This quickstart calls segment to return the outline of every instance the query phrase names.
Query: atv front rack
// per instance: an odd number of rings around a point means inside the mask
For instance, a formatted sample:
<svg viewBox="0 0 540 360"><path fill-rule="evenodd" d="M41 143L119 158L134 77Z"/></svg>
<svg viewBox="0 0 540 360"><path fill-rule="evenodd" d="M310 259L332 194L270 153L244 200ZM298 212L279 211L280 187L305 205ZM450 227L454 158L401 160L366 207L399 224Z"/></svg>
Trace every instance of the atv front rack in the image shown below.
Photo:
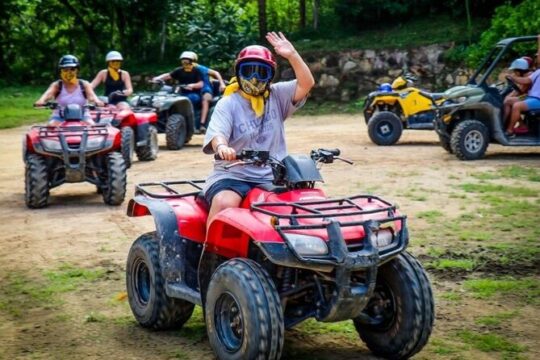
<svg viewBox="0 0 540 360"><path fill-rule="evenodd" d="M372 253L376 243L377 234L386 224L398 222L400 226L394 227L393 240L389 245L377 249L378 258L383 261L404 250L408 242L408 236L406 224L406 215L396 215L396 206L376 196L368 195L356 195L351 197L299 202L261 202L252 204L251 210L265 214L273 217L274 228L282 237L296 257L303 262L322 265L335 265L342 262L350 255L359 259L364 252ZM297 230L315 230L324 228L328 234L328 255L320 256L303 256L297 253L287 238L288 234ZM360 243L347 244L343 237L341 227L361 226L364 230L364 236ZM367 200L368 204L376 201L387 206L375 209L364 209L358 202L362 200ZM343 220L344 217L357 217L382 214L383 218L358 221ZM301 219L320 220L320 222L305 224L301 223ZM370 265L359 263L355 268L362 268ZM289 223L283 225L284 220Z"/></svg>
<svg viewBox="0 0 540 360"><path fill-rule="evenodd" d="M143 194L149 197L156 198L164 199L169 198L180 198L190 196L195 196L199 194L202 190L202 186L205 182L205 180L183 180L181 181L166 181L156 182L140 183L135 186L135 195ZM172 186L179 186L186 187L189 189L193 188L194 190L186 192L181 192ZM151 188L157 188L161 189L166 191L162 192L151 191Z"/></svg>
<svg viewBox="0 0 540 360"><path fill-rule="evenodd" d="M108 135L107 125L103 125L97 124L98 125L78 126L55 127L51 126L36 126L33 128L38 128L40 137L57 137L61 134L64 134L64 136L69 133L68 137L69 136L81 136L84 132L89 136L97 136L99 135L104 136Z"/></svg>

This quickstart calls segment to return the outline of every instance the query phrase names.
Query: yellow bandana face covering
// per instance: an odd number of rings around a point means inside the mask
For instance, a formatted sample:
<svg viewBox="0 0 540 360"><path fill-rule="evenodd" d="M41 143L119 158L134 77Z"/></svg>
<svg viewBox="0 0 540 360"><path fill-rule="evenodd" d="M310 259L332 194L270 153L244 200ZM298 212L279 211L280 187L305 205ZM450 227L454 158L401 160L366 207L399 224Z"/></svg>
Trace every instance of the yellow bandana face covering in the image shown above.
<svg viewBox="0 0 540 360"><path fill-rule="evenodd" d="M269 83L260 81L254 77L249 80L243 79L245 78L240 78L241 87L244 92L249 95L253 96L257 96L261 95L266 91L267 85Z"/></svg>
<svg viewBox="0 0 540 360"><path fill-rule="evenodd" d="M264 111L264 107L265 99L267 99L269 95L269 91L264 89L262 94L257 96L248 94L241 88L239 83L237 82L236 77L233 77L226 88L224 92L224 96L228 96L240 90L240 95L244 98L250 101L251 106L257 117L263 116ZM265 87L266 89L266 82Z"/></svg>
<svg viewBox="0 0 540 360"><path fill-rule="evenodd" d="M108 68L108 72L112 79L115 81L119 80L120 76L118 69L118 68L116 69L110 66Z"/></svg>
<svg viewBox="0 0 540 360"><path fill-rule="evenodd" d="M65 68L60 70L60 76L63 81L69 84L73 85L77 83L77 69L75 68Z"/></svg>

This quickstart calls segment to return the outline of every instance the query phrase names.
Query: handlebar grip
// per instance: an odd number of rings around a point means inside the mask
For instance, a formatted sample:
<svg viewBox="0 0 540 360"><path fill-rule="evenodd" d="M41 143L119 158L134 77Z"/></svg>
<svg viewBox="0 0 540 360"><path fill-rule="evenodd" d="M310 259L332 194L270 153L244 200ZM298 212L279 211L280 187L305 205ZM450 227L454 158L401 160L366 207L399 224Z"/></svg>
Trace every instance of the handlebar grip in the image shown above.
<svg viewBox="0 0 540 360"><path fill-rule="evenodd" d="M224 160L220 157L219 153L215 152L217 153L214 153L214 160Z"/></svg>

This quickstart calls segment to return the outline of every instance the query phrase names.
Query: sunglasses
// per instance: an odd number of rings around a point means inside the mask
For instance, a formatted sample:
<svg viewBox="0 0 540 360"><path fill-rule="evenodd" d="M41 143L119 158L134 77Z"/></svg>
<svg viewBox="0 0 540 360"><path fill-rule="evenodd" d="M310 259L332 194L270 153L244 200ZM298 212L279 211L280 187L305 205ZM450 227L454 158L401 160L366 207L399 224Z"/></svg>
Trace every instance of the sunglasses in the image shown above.
<svg viewBox="0 0 540 360"><path fill-rule="evenodd" d="M181 62L182 65L188 65L192 64L192 60L184 59L182 59Z"/></svg>
<svg viewBox="0 0 540 360"><path fill-rule="evenodd" d="M120 64L123 62L119 60L112 60L114 61L109 61L110 64Z"/></svg>
<svg viewBox="0 0 540 360"><path fill-rule="evenodd" d="M74 72L78 69L74 68L63 68L59 70L62 72Z"/></svg>
<svg viewBox="0 0 540 360"><path fill-rule="evenodd" d="M272 79L273 75L273 71L272 67L267 64L258 62L246 62L240 64L239 69L239 75L246 80L250 80L255 77L258 81L268 81Z"/></svg>

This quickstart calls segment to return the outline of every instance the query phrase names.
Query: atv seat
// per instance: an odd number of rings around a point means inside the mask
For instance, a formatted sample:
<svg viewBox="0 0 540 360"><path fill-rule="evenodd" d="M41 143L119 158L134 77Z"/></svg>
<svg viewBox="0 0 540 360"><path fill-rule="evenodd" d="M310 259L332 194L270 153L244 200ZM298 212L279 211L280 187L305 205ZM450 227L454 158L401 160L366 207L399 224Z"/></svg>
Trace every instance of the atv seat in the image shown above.
<svg viewBox="0 0 540 360"><path fill-rule="evenodd" d="M540 109L532 109L534 110L529 110L523 113L526 117L536 118L540 118Z"/></svg>
<svg viewBox="0 0 540 360"><path fill-rule="evenodd" d="M423 91L418 92L423 96L434 101L438 100L443 98L443 93L430 93Z"/></svg>
<svg viewBox="0 0 540 360"><path fill-rule="evenodd" d="M195 202L203 209L208 212L210 208L210 205L206 199L203 191L201 191L195 195Z"/></svg>
<svg viewBox="0 0 540 360"><path fill-rule="evenodd" d="M288 191L287 187L283 186L276 185L271 183L262 183L264 184L259 184L255 187L262 189L266 191L272 192L278 194Z"/></svg>

